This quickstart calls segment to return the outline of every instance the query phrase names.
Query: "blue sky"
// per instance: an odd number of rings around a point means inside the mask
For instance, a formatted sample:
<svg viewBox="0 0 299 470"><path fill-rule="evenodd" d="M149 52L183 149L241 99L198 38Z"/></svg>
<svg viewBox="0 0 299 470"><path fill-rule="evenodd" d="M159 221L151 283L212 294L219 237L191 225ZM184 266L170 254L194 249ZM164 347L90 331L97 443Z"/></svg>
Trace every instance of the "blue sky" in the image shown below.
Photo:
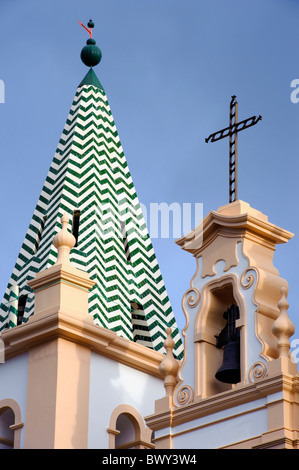
<svg viewBox="0 0 299 470"><path fill-rule="evenodd" d="M228 125L228 114L231 95L237 95L239 106L239 120L261 114L263 118L257 125L239 135L239 198L268 215L269 221L294 233L299 234L298 201L299 103L291 102L291 81L299 79L298 30L299 2L295 0L89 0L84 1L72 0L0 0L0 78L5 83L5 103L0 103L1 225L0 239L2 248L0 279L0 290L4 292L50 165L77 87L88 70L79 59L88 34L78 24L79 20L86 24L91 17L95 23L94 36L103 53L102 62L94 69L105 89L140 202L147 206L151 203L202 203L204 215L228 202L228 139L212 144L206 144L205 139L209 134ZM184 327L185 322L180 301L195 271L195 259L181 250L171 238L152 240L172 305L180 328ZM289 314L296 327L294 338L299 338L298 260L299 244L296 236L287 244L278 246L274 258L274 264L289 283Z"/></svg>

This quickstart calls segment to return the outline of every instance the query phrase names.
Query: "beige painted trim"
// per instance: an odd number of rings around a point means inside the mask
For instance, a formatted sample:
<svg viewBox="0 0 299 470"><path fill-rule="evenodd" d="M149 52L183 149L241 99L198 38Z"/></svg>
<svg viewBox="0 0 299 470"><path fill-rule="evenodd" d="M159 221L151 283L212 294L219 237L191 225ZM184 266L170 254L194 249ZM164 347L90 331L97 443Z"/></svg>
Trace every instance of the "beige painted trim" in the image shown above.
<svg viewBox="0 0 299 470"><path fill-rule="evenodd" d="M250 439L226 446L221 449L299 449L299 436L298 432L289 431L283 428L274 432L266 433L260 436Z"/></svg>
<svg viewBox="0 0 299 470"><path fill-rule="evenodd" d="M24 425L24 424L21 419L21 410L19 405L15 400L11 398L7 398L7 399L0 400L0 410L4 408L9 408L13 411L15 420L14 424L10 426L10 429L14 430L14 435L13 448L16 449L20 449L21 447L21 432Z"/></svg>
<svg viewBox="0 0 299 470"><path fill-rule="evenodd" d="M14 448L14 441L12 440L10 440L6 438L0 437L0 443L10 447L13 448Z"/></svg>
<svg viewBox="0 0 299 470"><path fill-rule="evenodd" d="M155 444L155 448L158 449L172 449L173 447L173 436L170 434L160 437L156 438L153 439L153 443ZM195 445L194 447L196 447Z"/></svg>
<svg viewBox="0 0 299 470"><path fill-rule="evenodd" d="M130 405L125 404L121 404L114 409L111 415L109 427L107 431L109 434L109 449L115 449L115 436L121 432L116 429L117 418L121 415L126 415L131 421L134 427L135 433L135 440L122 446L118 449L125 448L130 448L134 447L135 449L154 448L154 446L151 441L152 432L144 423L143 419L135 408Z"/></svg>
<svg viewBox="0 0 299 470"><path fill-rule="evenodd" d="M153 444L149 444L148 442L140 440L135 440L130 442L129 442L121 446L117 447L117 450L130 449L147 449L156 447Z"/></svg>
<svg viewBox="0 0 299 470"><path fill-rule="evenodd" d="M81 288L87 292L94 286L95 282L89 279L89 275L83 271L78 270L71 265L60 265L56 264L43 271L40 271L36 277L36 278L29 280L28 284L35 293L43 289L48 289L52 287L52 286L61 282L69 283L71 285L76 288Z"/></svg>
<svg viewBox="0 0 299 470"><path fill-rule="evenodd" d="M265 405L268 413L268 430L272 432L277 429L284 428L289 429L293 432L299 432L299 378L297 373L294 375L280 371L271 376L259 379L255 382L251 384L238 384L234 389L184 405L166 410L154 414L145 418L147 425L154 431L170 428L174 429L177 425L189 423L192 429L192 421L205 416L211 416L216 413L244 404L249 403L278 392L283 392L283 397L275 401ZM171 436L175 438L175 431ZM297 368L291 367L290 369L294 370ZM279 363L279 360L273 362Z"/></svg>
<svg viewBox="0 0 299 470"><path fill-rule="evenodd" d="M221 235L223 229L228 236L236 237L237 234L240 237L244 236L244 232L250 234L252 239L264 246L271 248L273 250L276 244L285 243L294 236L294 234L275 225L269 222L264 214L250 207L250 205L242 201L236 201L234 206L231 204L218 209L218 211L210 211L201 224L200 224L188 234L176 240L176 243L183 249L192 253L198 257L215 238L215 233Z"/></svg>
<svg viewBox="0 0 299 470"><path fill-rule="evenodd" d="M185 354L178 373L178 382L175 388L173 396L176 403L181 404L181 397L190 396L189 401L193 401L195 397L199 397L203 398L210 395L214 395L230 388L234 388L235 385L220 384L214 377L214 368L208 366L208 361L211 360L211 349L213 348L214 359L215 361L220 353L216 349L216 343L215 336L218 332L216 323L216 329L212 331L211 326L212 321L208 326L208 316L213 307L213 292L230 285L232 289L233 295L240 309L240 317L236 324L240 329L240 343L241 383L245 384L248 375L246 353L247 349L245 325L246 323L246 310L243 298L239 287L238 276L232 273L223 275L221 278L212 279L205 284L200 294L197 289L193 286L191 280L191 287L184 295L182 302L182 308L186 319L186 323L182 333L184 339L185 349ZM192 343L194 350L194 392L189 385L184 385L184 381L182 377L182 373L189 354L188 347L186 340L186 331L189 325L189 317L186 307L186 303L192 308L199 306L193 314L194 330L194 344ZM217 390L212 388L214 382ZM207 353L207 347L209 348L210 354ZM188 343L190 348L191 342Z"/></svg>
<svg viewBox="0 0 299 470"><path fill-rule="evenodd" d="M164 357L163 354L119 336L114 332L94 324L92 317L87 315L83 319L71 314L58 311L47 316L43 316L34 315L30 318L29 322L4 331L1 336L5 344L5 356L6 360L17 355L30 350L31 347L37 344L57 338L64 338L86 347L98 354L100 354L158 378L163 379L159 370L159 366Z"/></svg>
<svg viewBox="0 0 299 470"><path fill-rule="evenodd" d="M57 264L43 271L37 273L36 278L28 281L28 285L35 293L34 317L41 317L48 316L59 311L81 318L88 315L88 292L94 284L94 281L91 281L88 274L75 268L70 264Z"/></svg>
<svg viewBox="0 0 299 470"><path fill-rule="evenodd" d="M86 449L88 442L89 394L90 352L88 348L62 338L56 338L30 347L28 358L28 369L25 436L24 449Z"/></svg>
<svg viewBox="0 0 299 470"><path fill-rule="evenodd" d="M231 420L232 421L231 425L233 428L233 420L238 417L243 416L250 415L251 412L255 412L264 408L264 406L256 406L250 410L242 411L244 412L235 413L234 415L224 418L216 419L206 424L195 426L191 426L187 429L178 432L173 427L172 429L173 433L166 436L162 436L160 439L166 440L170 439L170 441L180 436L185 435L190 435L190 439L192 440L192 433L198 430L207 428L210 426L216 426L220 423ZM158 443L159 438L155 439ZM161 445L161 440L158 444ZM215 435L216 433L218 431L215 431ZM156 448L161 448L160 446ZM227 446L228 448L231 446Z"/></svg>
<svg viewBox="0 0 299 470"><path fill-rule="evenodd" d="M245 328L241 328L246 324L246 309L244 301L239 289L238 278L236 274L227 274L218 279L212 280L204 286L201 293L202 295L202 299L200 307L196 315L194 327L195 336L194 340L196 349L195 356L195 396L200 396L204 397L209 394L206 388L207 387L208 364L205 364L204 369L207 373L203 377L202 370L203 363L199 363L200 357L203 361L206 355L200 355L197 350L200 347L199 340L207 342L206 338L199 338L205 333L207 326L208 315L212 308L213 295L212 295L213 291L223 288L228 285L232 285L233 295L239 308L240 317L237 321L240 328L240 353L241 383L245 384L247 379L246 360L246 352L247 348L246 339L246 333ZM215 331L212 336L213 340L212 344L216 346L216 341L214 336L217 332ZM213 381L213 377L209 377L209 381Z"/></svg>

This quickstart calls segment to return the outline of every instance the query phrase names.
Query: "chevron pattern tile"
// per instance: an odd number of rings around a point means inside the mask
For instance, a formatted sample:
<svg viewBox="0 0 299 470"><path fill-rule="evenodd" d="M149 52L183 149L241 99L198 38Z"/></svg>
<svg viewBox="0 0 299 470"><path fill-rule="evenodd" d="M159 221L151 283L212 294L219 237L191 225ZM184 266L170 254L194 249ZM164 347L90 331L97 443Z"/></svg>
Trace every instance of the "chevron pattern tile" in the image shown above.
<svg viewBox="0 0 299 470"><path fill-rule="evenodd" d="M89 295L89 312L96 324L114 331L119 335L159 351L164 351L163 344L166 336L165 329L171 325L176 346L174 352L179 360L183 355L183 347L170 303L121 144L106 95L94 72L91 68L85 78L79 85L45 182L0 307L0 329L14 327L19 321L16 307L16 299L24 305L23 324L34 312L34 295L26 283L40 271L46 269L55 263L58 254L53 244L53 238L61 228L60 218L66 212L71 220L70 228L77 238L77 246L71 250L71 261L77 268L88 272L96 284Z"/></svg>

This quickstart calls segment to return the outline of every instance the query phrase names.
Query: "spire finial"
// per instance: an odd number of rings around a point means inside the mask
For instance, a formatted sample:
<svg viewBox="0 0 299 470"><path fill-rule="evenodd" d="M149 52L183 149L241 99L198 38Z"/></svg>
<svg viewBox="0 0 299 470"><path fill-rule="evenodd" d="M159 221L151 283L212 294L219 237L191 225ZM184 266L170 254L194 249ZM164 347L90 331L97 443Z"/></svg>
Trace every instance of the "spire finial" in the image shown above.
<svg viewBox="0 0 299 470"><path fill-rule="evenodd" d="M64 214L61 219L62 227L61 231L55 235L54 240L53 238L53 243L55 247L58 251L58 255L57 259L56 264L70 263L69 257L70 251L76 244L76 240L74 236L67 229L68 224L69 220L66 214Z"/></svg>
<svg viewBox="0 0 299 470"><path fill-rule="evenodd" d="M95 66L100 62L102 57L102 53L100 49L96 44L96 42L92 37L92 30L94 27L94 22L91 20L89 20L88 24L88 28L79 21L79 24L88 32L89 36L89 38L86 43L86 46L82 49L81 54L81 59L84 64L89 67L91 67Z"/></svg>
<svg viewBox="0 0 299 470"><path fill-rule="evenodd" d="M175 386L177 382L177 374L179 366L178 362L175 359L173 355L173 351L175 344L171 336L172 330L169 326L166 330L167 337L164 343L164 347L166 351L166 354L159 367L160 372L164 378L164 387L166 391L166 396L171 396L173 392Z"/></svg>
<svg viewBox="0 0 299 470"><path fill-rule="evenodd" d="M286 287L281 287L281 298L278 304L280 314L274 322L272 328L273 333L278 339L277 350L278 348L279 357L284 357L288 358L290 353L290 343L289 338L293 335L295 330L294 326L287 313L287 310L289 306L287 299L287 291Z"/></svg>

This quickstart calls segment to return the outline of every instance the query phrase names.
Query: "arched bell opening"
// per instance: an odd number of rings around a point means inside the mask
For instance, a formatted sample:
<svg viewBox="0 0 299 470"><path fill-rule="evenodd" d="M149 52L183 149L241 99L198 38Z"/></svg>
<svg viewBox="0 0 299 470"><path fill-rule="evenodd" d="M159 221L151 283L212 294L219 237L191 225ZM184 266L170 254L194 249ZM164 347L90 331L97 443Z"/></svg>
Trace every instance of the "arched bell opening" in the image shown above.
<svg viewBox="0 0 299 470"><path fill-rule="evenodd" d="M205 286L202 292L201 306L198 313L195 326L195 394L204 397L211 396L233 388L236 383L240 383L245 375L244 367L245 341L242 325L244 316L244 303L236 287L236 280L231 276L225 280L215 281Z"/></svg>

